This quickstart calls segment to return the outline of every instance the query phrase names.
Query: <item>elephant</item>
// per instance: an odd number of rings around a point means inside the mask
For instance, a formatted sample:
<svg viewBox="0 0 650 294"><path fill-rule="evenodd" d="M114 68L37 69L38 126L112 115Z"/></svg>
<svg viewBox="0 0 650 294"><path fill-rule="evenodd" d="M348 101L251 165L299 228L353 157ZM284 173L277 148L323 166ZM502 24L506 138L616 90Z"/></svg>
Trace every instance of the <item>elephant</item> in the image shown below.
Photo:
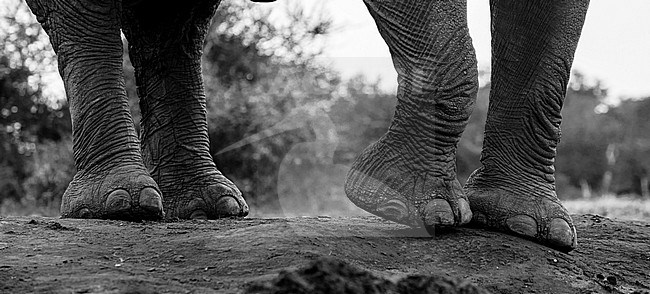
<svg viewBox="0 0 650 294"><path fill-rule="evenodd" d="M556 195L553 165L560 136L561 111L573 59L589 5L589 1L549 0L490 0L492 40L492 85L480 168L473 173L463 188L457 179L455 155L458 142L471 114L478 89L477 63L467 25L466 0L363 0L390 50L398 78L397 104L391 125L384 135L361 153L350 168L344 186L348 198L359 207L382 218L407 225L432 229L454 227L472 224L517 235L560 250L569 251L577 246L577 237L573 220ZM205 97L200 63L203 42L210 22L220 0L199 0L183 5L167 1L141 0L26 0L29 6L48 35L56 53L70 106L73 126L73 150L77 172L62 198L61 217L139 220L155 220L164 218L205 219L247 216L249 208L237 187L217 169L209 150ZM121 30L129 42L129 55L134 66L142 116L140 138L136 133L129 111L122 72Z"/></svg>

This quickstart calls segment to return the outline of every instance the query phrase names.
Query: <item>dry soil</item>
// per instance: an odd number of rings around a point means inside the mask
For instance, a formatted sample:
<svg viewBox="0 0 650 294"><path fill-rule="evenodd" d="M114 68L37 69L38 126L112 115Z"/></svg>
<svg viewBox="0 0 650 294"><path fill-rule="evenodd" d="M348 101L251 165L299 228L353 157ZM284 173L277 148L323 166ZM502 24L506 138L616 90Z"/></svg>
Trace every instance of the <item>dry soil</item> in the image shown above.
<svg viewBox="0 0 650 294"><path fill-rule="evenodd" d="M369 291L375 289L407 293L409 289L400 286L415 284L421 287L434 280L485 289L493 293L650 293L650 223L612 220L594 215L574 215L580 242L577 249L567 254L510 235L473 228L462 228L431 237L427 233L372 217L346 218L315 217L166 222L148 222L140 223L117 221L60 219L35 217L0 217L0 293L234 293L247 291L265 293L280 292L291 288L295 292L333 289L318 288L318 280L331 281L325 284ZM371 285L365 288L352 284L363 280Z"/></svg>

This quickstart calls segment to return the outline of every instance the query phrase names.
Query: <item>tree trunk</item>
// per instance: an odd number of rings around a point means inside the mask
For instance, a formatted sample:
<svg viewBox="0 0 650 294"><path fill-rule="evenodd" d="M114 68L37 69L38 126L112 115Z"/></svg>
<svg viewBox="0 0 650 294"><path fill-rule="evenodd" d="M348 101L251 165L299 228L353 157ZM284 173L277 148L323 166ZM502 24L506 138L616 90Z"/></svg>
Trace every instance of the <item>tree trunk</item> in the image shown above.
<svg viewBox="0 0 650 294"><path fill-rule="evenodd" d="M581 179L580 182L581 190L583 199L590 199L592 196L590 185L588 183L585 179Z"/></svg>
<svg viewBox="0 0 650 294"><path fill-rule="evenodd" d="M645 199L650 199L649 180L647 175L643 175L640 180L642 197Z"/></svg>

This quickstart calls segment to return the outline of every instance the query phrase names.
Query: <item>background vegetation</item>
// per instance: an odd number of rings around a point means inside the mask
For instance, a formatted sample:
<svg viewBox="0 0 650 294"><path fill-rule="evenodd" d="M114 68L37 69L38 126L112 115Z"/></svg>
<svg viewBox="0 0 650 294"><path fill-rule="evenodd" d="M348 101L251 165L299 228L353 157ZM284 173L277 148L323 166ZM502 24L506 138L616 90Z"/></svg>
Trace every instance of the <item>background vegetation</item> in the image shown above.
<svg viewBox="0 0 650 294"><path fill-rule="evenodd" d="M285 11L290 22L283 25L270 22L268 13L245 1L224 1L218 11L206 42L203 66L208 102L208 114L212 151L217 164L242 190L256 214L338 214L361 213L345 199L342 186L347 168L359 152L382 135L390 123L395 103L394 95L381 90L378 82L361 75L346 81L333 69L316 61L326 34L332 30L332 23L323 15L309 13L296 8ZM56 71L56 60L45 34L22 1L8 0L6 7L0 7L0 158L0 215L15 214L57 215L61 196L75 171L71 153L70 115L65 99L47 87L46 77ZM565 201L573 200L574 211L584 212L585 203L601 203L598 213L605 214L621 200L610 195L622 194L633 207L647 207L635 214L650 220L648 204L650 197L648 178L650 163L650 99L626 100L615 106L604 103L607 92L598 82L591 82L580 73L574 73L563 110L562 138L556 163L558 195ZM475 110L459 147L457 164L461 182L478 167L490 87L488 70L482 70L480 79L486 82L480 88ZM140 117L132 67L125 53L124 67L126 84L136 124ZM631 210L617 208L624 215Z"/></svg>

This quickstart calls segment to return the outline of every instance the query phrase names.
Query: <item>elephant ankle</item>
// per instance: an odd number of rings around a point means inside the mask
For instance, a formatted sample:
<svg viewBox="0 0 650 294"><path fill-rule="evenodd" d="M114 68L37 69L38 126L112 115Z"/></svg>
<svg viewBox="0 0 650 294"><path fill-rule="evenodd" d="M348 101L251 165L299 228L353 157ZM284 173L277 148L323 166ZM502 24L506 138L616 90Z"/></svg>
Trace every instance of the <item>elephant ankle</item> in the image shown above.
<svg viewBox="0 0 650 294"><path fill-rule="evenodd" d="M553 173L542 173L538 171L533 172L529 171L503 171L499 169L490 169L485 167L481 167L473 172L468 178L464 187L466 194L470 190L476 190L497 189L516 194L527 195L531 197L544 197L553 199L557 199L556 192L555 181Z"/></svg>

